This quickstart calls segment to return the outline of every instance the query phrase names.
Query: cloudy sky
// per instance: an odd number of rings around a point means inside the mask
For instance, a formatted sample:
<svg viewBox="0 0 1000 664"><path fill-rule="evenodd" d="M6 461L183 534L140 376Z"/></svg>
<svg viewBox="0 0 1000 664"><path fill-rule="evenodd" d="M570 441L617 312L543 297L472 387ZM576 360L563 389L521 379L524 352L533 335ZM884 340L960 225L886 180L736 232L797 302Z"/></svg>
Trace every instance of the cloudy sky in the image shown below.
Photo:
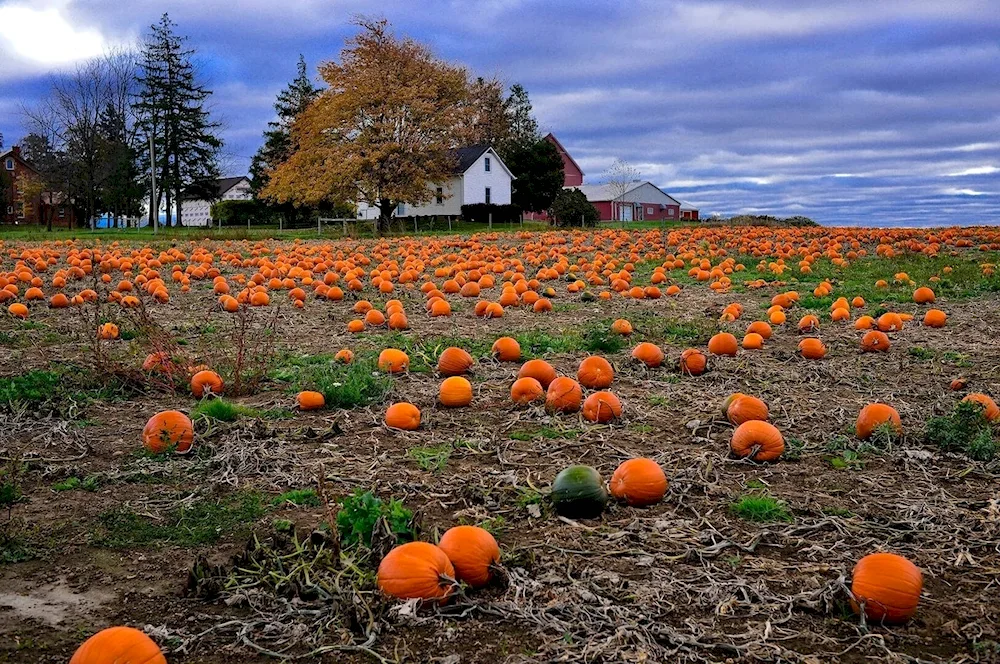
<svg viewBox="0 0 1000 664"><path fill-rule="evenodd" d="M426 42L443 58L464 63L473 71L527 86L543 130L555 132L594 183L617 156L630 162L648 179L707 214L747 212L807 215L826 224L1000 223L1000 0L640 0L596 2L585 0L477 0L369 2L354 0L130 0L0 0L0 129L9 145L24 133L20 108L43 95L50 74L111 47L136 42L165 9L191 39L213 94L214 112L225 124L227 171L244 172L272 110L273 97L294 74L296 58L302 52L310 64L336 58L357 12L388 17L398 32Z"/></svg>

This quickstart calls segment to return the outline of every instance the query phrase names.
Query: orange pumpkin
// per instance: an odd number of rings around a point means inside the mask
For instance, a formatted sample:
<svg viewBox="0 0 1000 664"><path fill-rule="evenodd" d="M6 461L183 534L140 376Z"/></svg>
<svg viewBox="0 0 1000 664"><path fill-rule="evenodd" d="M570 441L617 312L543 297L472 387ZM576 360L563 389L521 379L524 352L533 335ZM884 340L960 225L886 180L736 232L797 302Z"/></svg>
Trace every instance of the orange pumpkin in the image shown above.
<svg viewBox="0 0 1000 664"><path fill-rule="evenodd" d="M922 573L915 565L904 557L889 553L874 553L863 557L856 565L853 571L851 589L851 605L855 612L860 614L862 610L868 620L890 624L906 623L914 614L918 606L923 584Z"/></svg>
<svg viewBox="0 0 1000 664"><path fill-rule="evenodd" d="M764 339L759 333L747 333L744 337L741 343L742 348L749 350L758 350L763 348L764 343Z"/></svg>
<svg viewBox="0 0 1000 664"><path fill-rule="evenodd" d="M890 347L890 342L888 337L884 332L877 330L869 330L863 337L861 343L862 352L887 352Z"/></svg>
<svg viewBox="0 0 1000 664"><path fill-rule="evenodd" d="M664 352L656 345L649 342L642 342L632 350L631 357L651 368L655 368L661 366L664 358Z"/></svg>
<svg viewBox="0 0 1000 664"><path fill-rule="evenodd" d="M767 422L756 420L750 420L739 425L734 432L731 441L731 450L737 457L749 457L754 460L761 461L773 461L778 459L784 450L784 442L783 437L776 427Z"/></svg>
<svg viewBox="0 0 1000 664"><path fill-rule="evenodd" d="M454 376L464 374L470 372L474 362L472 356L466 351L457 347L448 347L441 354L438 361L438 370L441 375L446 376Z"/></svg>
<svg viewBox="0 0 1000 664"><path fill-rule="evenodd" d="M532 377L523 377L516 380L511 388L511 398L514 403L520 405L526 405L535 401L540 401L544 399L545 393L545 389L537 379Z"/></svg>
<svg viewBox="0 0 1000 664"><path fill-rule="evenodd" d="M855 322L854 328L857 330L869 330L876 326L876 322L874 318L870 316L865 315L858 318Z"/></svg>
<svg viewBox="0 0 1000 664"><path fill-rule="evenodd" d="M409 366L410 360L407 354L400 350L392 348L388 348L381 351L378 358L377 365L380 370L393 374L400 373L407 371Z"/></svg>
<svg viewBox="0 0 1000 664"><path fill-rule="evenodd" d="M483 528L469 525L461 525L449 529L442 536L438 545L454 566L456 578L474 588L486 586L490 581L494 567L499 564L500 550L495 538Z"/></svg>
<svg viewBox="0 0 1000 664"><path fill-rule="evenodd" d="M612 331L618 334L626 336L632 334L633 330L632 324L627 319L616 319L612 325Z"/></svg>
<svg viewBox="0 0 1000 664"><path fill-rule="evenodd" d="M883 332L898 331L902 330L903 326L903 321L899 314L888 312L883 314L877 319L876 324L879 330Z"/></svg>
<svg viewBox="0 0 1000 664"><path fill-rule="evenodd" d="M175 410L158 412L148 420L142 432L142 441L145 448L156 455L172 450L180 454L187 452L192 446L194 432L191 420L184 414Z"/></svg>
<svg viewBox="0 0 1000 664"><path fill-rule="evenodd" d="M819 329L820 323L817 316L810 314L801 318L798 324L798 328L800 332L810 332Z"/></svg>
<svg viewBox="0 0 1000 664"><path fill-rule="evenodd" d="M928 287L920 287L913 292L913 302L920 304L929 304L935 302L935 295L932 289Z"/></svg>
<svg viewBox="0 0 1000 664"><path fill-rule="evenodd" d="M442 405L446 407L462 407L467 406L471 403L473 396L473 391L471 383L465 378L461 376L453 376L445 379L441 384L439 390L439 400Z"/></svg>
<svg viewBox="0 0 1000 664"><path fill-rule="evenodd" d="M856 434L859 439L866 440L871 437L875 430L884 425L888 425L898 434L902 433L901 419L898 413L893 407L880 403L872 403L863 407L859 414L856 424Z"/></svg>
<svg viewBox="0 0 1000 664"><path fill-rule="evenodd" d="M335 356L335 360L340 362L344 364L352 364L354 357L354 353L349 349L342 349L337 352Z"/></svg>
<svg viewBox="0 0 1000 664"><path fill-rule="evenodd" d="M758 334L765 340L769 339L772 336L773 332L771 325L763 321L755 321L748 326L747 333L753 333Z"/></svg>
<svg viewBox="0 0 1000 664"><path fill-rule="evenodd" d="M8 306L8 312L14 317L22 319L27 319L29 315L29 309L22 303L16 302Z"/></svg>
<svg viewBox="0 0 1000 664"><path fill-rule="evenodd" d="M680 362L680 369L683 374L694 376L702 375L705 371L707 366L707 359L698 349L687 349L681 353Z"/></svg>
<svg viewBox="0 0 1000 664"><path fill-rule="evenodd" d="M745 422L754 420L767 421L769 418L769 411L767 406L761 399L749 395L737 394L731 400L725 410L728 420L733 424L738 426Z"/></svg>
<svg viewBox="0 0 1000 664"><path fill-rule="evenodd" d="M385 423L388 427L403 430L415 430L420 426L421 418L420 410L413 404L405 402L401 402L392 405L388 408L385 414Z"/></svg>
<svg viewBox="0 0 1000 664"><path fill-rule="evenodd" d="M940 328L945 326L947 319L947 314L941 310L935 309L930 309L925 314L923 320L923 324L928 327L936 328Z"/></svg>
<svg viewBox="0 0 1000 664"><path fill-rule="evenodd" d="M658 503L664 496L668 486L668 481L662 468L654 460L646 458L634 458L621 463L610 479L609 489L612 496L619 500L623 500L633 507L641 507Z"/></svg>
<svg viewBox="0 0 1000 664"><path fill-rule="evenodd" d="M580 384L590 389L604 389L610 386L614 377L614 371L612 365L604 358L597 356L591 356L584 359L579 366L577 378Z"/></svg>
<svg viewBox="0 0 1000 664"><path fill-rule="evenodd" d="M296 400L298 408L304 411L318 410L325 406L325 398L322 393L314 391L302 391L297 395Z"/></svg>
<svg viewBox="0 0 1000 664"><path fill-rule="evenodd" d="M157 644L144 633L134 628L123 626L117 626L105 629L92 636L79 646L70 660L70 664L166 664L166 660Z"/></svg>
<svg viewBox="0 0 1000 664"><path fill-rule="evenodd" d="M441 548L426 542L410 542L396 547L384 557L379 566L377 576L378 587L386 594L397 599L446 600L455 587L455 569L446 553Z"/></svg>
<svg viewBox="0 0 1000 664"><path fill-rule="evenodd" d="M591 422L606 423L610 422L620 417L622 412L622 407L620 401L617 396L608 391L598 391L589 395L583 404L583 417Z"/></svg>
<svg viewBox="0 0 1000 664"><path fill-rule="evenodd" d="M983 405L983 414L989 422L1000 420L1000 409L991 397L985 394L979 393L972 393L963 398L962 402L971 402Z"/></svg>
<svg viewBox="0 0 1000 664"><path fill-rule="evenodd" d="M520 346L516 339L509 337L501 337L496 339L492 347L492 353L495 358L502 362L512 362L519 361L521 356L521 351Z"/></svg>
<svg viewBox="0 0 1000 664"><path fill-rule="evenodd" d="M730 333L718 333L711 338L708 344L709 353L716 355L735 356L738 351L738 341L735 336Z"/></svg>
<svg viewBox="0 0 1000 664"><path fill-rule="evenodd" d="M546 389L557 376L555 369L550 364L543 360L539 359L534 359L526 362L522 365L518 373L518 378L522 378L529 377L534 378Z"/></svg>
<svg viewBox="0 0 1000 664"><path fill-rule="evenodd" d="M98 335L101 340L113 340L119 338L119 327L113 323L108 322L101 325L98 332Z"/></svg>
<svg viewBox="0 0 1000 664"><path fill-rule="evenodd" d="M193 395L197 398L202 398L207 392L213 395L219 395L223 394L224 388L224 382L220 375L213 371L209 370L202 370L194 374L191 379L190 388Z"/></svg>
<svg viewBox="0 0 1000 664"><path fill-rule="evenodd" d="M582 400L582 390L578 382L568 377L558 377L549 384L546 395L546 409L555 412L577 412L580 408Z"/></svg>
<svg viewBox="0 0 1000 664"><path fill-rule="evenodd" d="M820 339L813 337L808 337L802 339L798 345L798 351L804 358L816 360L825 357L827 350L824 344Z"/></svg>

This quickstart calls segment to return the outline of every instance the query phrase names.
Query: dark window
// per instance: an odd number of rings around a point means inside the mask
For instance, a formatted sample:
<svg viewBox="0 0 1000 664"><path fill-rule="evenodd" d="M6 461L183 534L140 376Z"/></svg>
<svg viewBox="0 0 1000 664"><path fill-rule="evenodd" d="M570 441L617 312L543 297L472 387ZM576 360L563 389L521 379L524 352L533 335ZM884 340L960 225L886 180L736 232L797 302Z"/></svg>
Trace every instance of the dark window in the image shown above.
<svg viewBox="0 0 1000 664"><path fill-rule="evenodd" d="M60 206L58 214L59 218L64 218L65 216L65 208L61 206Z"/></svg>
<svg viewBox="0 0 1000 664"><path fill-rule="evenodd" d="M443 187L436 187L436 205L443 205Z"/></svg>
<svg viewBox="0 0 1000 664"><path fill-rule="evenodd" d="M14 160L9 158L6 161L6 169L11 171L14 170ZM489 170L488 167L487 170Z"/></svg>
<svg viewBox="0 0 1000 664"><path fill-rule="evenodd" d="M487 204L491 204L491 188L486 186L485 191L485 203Z"/></svg>
<svg viewBox="0 0 1000 664"><path fill-rule="evenodd" d="M491 169L491 160L488 156L485 159L485 171L490 173Z"/></svg>

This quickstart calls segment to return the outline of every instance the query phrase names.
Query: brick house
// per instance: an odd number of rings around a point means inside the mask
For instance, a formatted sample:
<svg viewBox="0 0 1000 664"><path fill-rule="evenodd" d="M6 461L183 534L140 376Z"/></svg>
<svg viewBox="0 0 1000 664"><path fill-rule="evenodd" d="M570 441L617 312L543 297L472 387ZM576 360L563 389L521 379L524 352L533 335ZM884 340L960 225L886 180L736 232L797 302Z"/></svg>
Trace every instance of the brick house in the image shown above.
<svg viewBox="0 0 1000 664"><path fill-rule="evenodd" d="M4 202L4 209L0 209L0 224L19 225L46 225L51 215L52 225L72 227L76 221L73 207L69 205L64 194L57 192L44 192L39 195L29 199L26 190L29 181L39 176L38 171L24 159L19 146L14 146L0 153L0 182L5 189Z"/></svg>

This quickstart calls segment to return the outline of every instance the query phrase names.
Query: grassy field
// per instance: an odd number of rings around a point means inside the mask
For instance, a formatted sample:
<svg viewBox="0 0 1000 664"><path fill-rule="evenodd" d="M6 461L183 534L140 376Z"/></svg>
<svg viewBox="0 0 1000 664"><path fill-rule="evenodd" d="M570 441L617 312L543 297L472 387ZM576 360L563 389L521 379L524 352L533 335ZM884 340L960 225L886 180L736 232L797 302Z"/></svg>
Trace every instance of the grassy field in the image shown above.
<svg viewBox="0 0 1000 664"><path fill-rule="evenodd" d="M0 662L66 662L83 639L110 625L129 624L150 633L172 664L306 662L990 662L1000 657L996 489L1000 476L998 427L961 399L970 392L1000 396L1000 281L990 266L1000 263L996 231L855 231L864 254L841 266L814 246L833 246L827 231L672 227L670 236L650 225L639 228L347 239L261 229L260 235L118 232L41 235L73 243L43 246L33 234L0 235L0 276L18 292L2 304L27 303L28 318L0 315ZM487 588L458 587L446 603L404 603L378 591L378 562L402 541L437 542L446 529L463 524L484 527L501 546L501 567ZM611 362L622 416L605 425L537 404L515 407L510 390L522 364L496 361L490 348L507 335L519 341L521 360L542 359L575 380L582 359L598 354ZM612 500L597 519L561 517L550 495L555 475L572 464L593 466L606 483L622 462L639 456L657 461L670 482L663 500L644 508ZM852 572L859 559L878 550L906 556L924 575L919 608L905 625L863 619L851 609ZM734 456L723 400L736 391L760 397L784 440L784 453L771 464ZM800 295L762 349L712 356L706 346L721 331L742 338L750 322L767 319L773 296L791 291ZM153 453L141 444L146 420L164 409L184 412L193 422L194 444L189 454ZM453 345L472 354L472 404L460 409L440 405L438 357ZM475 316L477 299L497 300L519 271L553 307L537 313L521 299L495 319ZM856 320L888 312L912 315L885 353L861 352ZM476 298L444 291L452 315L430 317L421 283L473 278L496 275ZM407 313L408 330L369 325L356 335L346 329L363 300L382 312L395 298ZM863 405L889 403L900 414L902 429L859 439L854 426ZM220 277L236 296L258 274L270 297L269 305L222 311L215 285ZM188 386L193 371L216 370L227 385L221 398L195 399ZM421 426L409 432L387 427L385 409L398 401L420 408ZM708 354L708 371L694 377L679 370L681 352L692 347ZM661 288L660 297L629 297L611 287L627 263L630 285ZM631 359L639 342L655 343L666 355L662 366L650 368ZM409 370L392 376L377 367L387 347L407 353ZM64 309L45 306L57 290L73 296L90 287L96 301ZM822 338L827 356L811 361L796 351L804 335ZM865 298L844 323L830 320L836 298ZM305 412L295 406L302 389L323 393L326 407ZM948 313L943 329L920 324L931 306ZM802 335L795 324L806 313L819 316L820 329ZM708 282L688 273L703 259L719 270ZM99 340L95 330L108 321L118 326L118 339ZM169 297L157 299L144 290L159 274ZM168 371L140 368L156 352L167 358ZM933 287L934 305L913 302L919 286ZM897 250L893 259L875 256L884 235ZM321 294L324 280L345 289L343 300ZM32 277L38 277L45 300L26 299ZM305 291L301 309L295 302L281 276ZM808 273L799 269L798 245L813 257ZM632 322L631 336L611 331L618 318ZM735 302L743 308L737 321L719 318ZM129 310L116 302L127 292L142 304ZM768 265L794 244L778 273ZM334 359L341 348L354 352L350 365ZM375 285L388 272L391 293Z"/></svg>

